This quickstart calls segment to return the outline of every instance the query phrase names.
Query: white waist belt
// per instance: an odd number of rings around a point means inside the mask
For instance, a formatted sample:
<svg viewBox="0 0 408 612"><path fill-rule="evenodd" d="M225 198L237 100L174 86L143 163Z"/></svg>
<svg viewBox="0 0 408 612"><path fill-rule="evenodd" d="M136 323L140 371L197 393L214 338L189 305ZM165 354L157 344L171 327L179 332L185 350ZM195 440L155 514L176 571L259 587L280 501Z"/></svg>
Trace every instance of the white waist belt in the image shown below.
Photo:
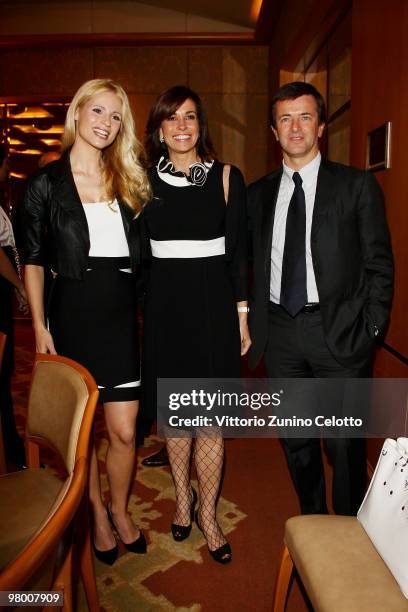
<svg viewBox="0 0 408 612"><path fill-rule="evenodd" d="M160 258L196 258L217 256L225 254L225 235L216 239L200 241L198 240L178 240L158 241L150 239L150 243L153 257Z"/></svg>

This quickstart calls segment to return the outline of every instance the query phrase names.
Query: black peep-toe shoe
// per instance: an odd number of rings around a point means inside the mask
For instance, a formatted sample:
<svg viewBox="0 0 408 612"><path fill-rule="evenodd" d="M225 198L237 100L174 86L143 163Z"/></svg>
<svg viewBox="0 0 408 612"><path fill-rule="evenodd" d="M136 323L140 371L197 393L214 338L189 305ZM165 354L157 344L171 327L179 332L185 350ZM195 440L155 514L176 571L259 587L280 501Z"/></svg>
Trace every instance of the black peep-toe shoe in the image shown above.
<svg viewBox="0 0 408 612"><path fill-rule="evenodd" d="M221 564L226 565L232 561L232 552L230 544L227 542L219 548L212 550L208 547L209 553L215 561ZM195 521L199 530L203 533L205 538L205 534L200 524L198 516L198 511L196 511L195 516ZM208 541L206 545L208 546Z"/></svg>
<svg viewBox="0 0 408 612"><path fill-rule="evenodd" d="M174 540L180 542L188 538L191 532L192 527L192 523L194 519L195 508L197 501L197 494L194 488L192 486L192 501L190 509L190 517L191 521L190 525L186 526L179 525L174 523L171 524L171 530Z"/></svg>
<svg viewBox="0 0 408 612"><path fill-rule="evenodd" d="M145 537L142 531L140 530L140 534L138 538L132 542L128 543L122 542L126 549L130 552L138 554L144 554L147 550L147 546ZM106 510L109 520L113 528L120 538L118 530L115 524L110 510L109 505L107 505Z"/></svg>

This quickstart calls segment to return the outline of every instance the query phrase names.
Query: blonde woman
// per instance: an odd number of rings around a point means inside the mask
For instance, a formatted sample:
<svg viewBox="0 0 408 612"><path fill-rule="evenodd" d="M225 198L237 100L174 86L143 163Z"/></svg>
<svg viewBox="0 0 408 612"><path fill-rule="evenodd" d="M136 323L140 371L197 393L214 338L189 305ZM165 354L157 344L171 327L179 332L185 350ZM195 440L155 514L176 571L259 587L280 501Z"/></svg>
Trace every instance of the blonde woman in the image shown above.
<svg viewBox="0 0 408 612"><path fill-rule="evenodd" d="M94 548L97 558L108 564L113 564L119 554L113 528L129 551L140 553L146 552L146 541L127 512L128 495L134 462L135 423L139 404L140 374L136 310L135 277L139 262L138 216L150 193L146 176L139 162L141 146L135 137L135 129L128 99L122 87L108 79L96 79L84 83L76 93L68 110L62 144L62 158L41 169L30 181L24 198L26 283L35 334L37 352L65 355L79 362L89 369L97 381L109 436L106 464L110 487L110 502L106 508L102 500L96 456L93 451L90 476L90 494L94 517ZM44 307L44 270L50 269L55 273Z"/></svg>

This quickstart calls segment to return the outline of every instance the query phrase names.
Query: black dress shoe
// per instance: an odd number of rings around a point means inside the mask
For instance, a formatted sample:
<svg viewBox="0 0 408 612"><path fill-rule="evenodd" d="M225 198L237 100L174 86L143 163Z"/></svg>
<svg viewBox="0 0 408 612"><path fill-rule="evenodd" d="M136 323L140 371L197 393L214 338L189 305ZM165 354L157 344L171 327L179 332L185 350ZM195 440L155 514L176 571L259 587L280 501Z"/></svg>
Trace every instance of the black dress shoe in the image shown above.
<svg viewBox="0 0 408 612"><path fill-rule="evenodd" d="M127 544L121 540L126 549L130 552L138 554L144 554L147 550L147 546L145 537L142 531L140 530L140 534L138 538L132 542ZM107 515L110 522L113 528L120 538L120 535L114 522L109 506L106 506Z"/></svg>
<svg viewBox="0 0 408 612"><path fill-rule="evenodd" d="M148 467L160 467L169 465L169 460L165 444L159 451L152 455L142 460L142 465Z"/></svg>
<svg viewBox="0 0 408 612"><path fill-rule="evenodd" d="M95 556L98 560L107 565L112 566L117 559L119 550L117 544L114 548L104 551L102 551L96 548L94 543L93 548Z"/></svg>
<svg viewBox="0 0 408 612"><path fill-rule="evenodd" d="M103 563L107 565L112 566L116 560L118 556L119 552L119 548L117 544L112 548L107 550L101 550L97 549L93 541L92 542L93 550L96 558ZM109 513L108 516L109 518ZM93 540L93 536L92 539Z"/></svg>
<svg viewBox="0 0 408 612"><path fill-rule="evenodd" d="M140 529L140 534L138 538L132 542L128 544L122 541L123 544L128 551L133 553L140 554L145 554L147 551L147 545L145 537L142 531Z"/></svg>
<svg viewBox="0 0 408 612"><path fill-rule="evenodd" d="M230 544L227 542L215 550L211 550L208 546L208 541L207 546L210 554L213 559L217 562L224 565L229 564L232 560L232 553ZM204 532L200 523L198 516L198 510L195 513L195 521L198 528L203 534L205 538Z"/></svg>
<svg viewBox="0 0 408 612"><path fill-rule="evenodd" d="M197 494L194 488L192 486L192 501L190 509L190 521L191 519L190 525L186 526L179 525L175 523L171 523L171 529L174 540L179 542L184 540L188 538L191 532L192 527L192 523L194 519L195 508L197 500Z"/></svg>

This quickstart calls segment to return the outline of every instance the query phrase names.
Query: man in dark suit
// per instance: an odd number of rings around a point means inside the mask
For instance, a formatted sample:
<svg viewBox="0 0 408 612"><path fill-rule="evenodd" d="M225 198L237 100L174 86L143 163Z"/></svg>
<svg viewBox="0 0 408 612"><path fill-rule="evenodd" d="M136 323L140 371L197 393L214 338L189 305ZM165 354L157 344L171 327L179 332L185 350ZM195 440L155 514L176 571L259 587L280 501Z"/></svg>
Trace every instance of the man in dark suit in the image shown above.
<svg viewBox="0 0 408 612"><path fill-rule="evenodd" d="M271 102L272 132L282 148L283 164L278 170L260 179L249 187L249 210L252 238L253 262L253 286L249 317L252 342L249 359L250 367L255 367L263 354L269 378L353 378L370 376L375 339L383 333L389 314L393 288L393 261L381 190L372 174L322 159L318 144L325 127L325 107L323 98L311 84L294 82L280 88ZM362 500L366 483L365 443L361 439L327 438L326 444L333 466L333 509L340 514L355 514ZM319 438L286 439L282 441L291 475L300 501L302 513L327 513L323 467Z"/></svg>

